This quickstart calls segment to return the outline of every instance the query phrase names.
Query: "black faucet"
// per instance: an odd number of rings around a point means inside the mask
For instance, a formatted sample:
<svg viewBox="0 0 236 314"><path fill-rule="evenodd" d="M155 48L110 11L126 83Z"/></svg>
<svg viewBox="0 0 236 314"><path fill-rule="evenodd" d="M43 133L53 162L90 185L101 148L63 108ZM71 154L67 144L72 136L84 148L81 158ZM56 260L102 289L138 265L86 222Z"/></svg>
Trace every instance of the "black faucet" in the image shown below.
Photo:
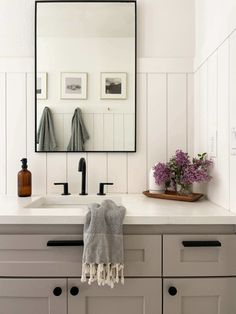
<svg viewBox="0 0 236 314"><path fill-rule="evenodd" d="M79 162L78 169L79 172L82 172L82 176L81 191L80 195L87 195L86 190L86 162L84 158L81 158Z"/></svg>

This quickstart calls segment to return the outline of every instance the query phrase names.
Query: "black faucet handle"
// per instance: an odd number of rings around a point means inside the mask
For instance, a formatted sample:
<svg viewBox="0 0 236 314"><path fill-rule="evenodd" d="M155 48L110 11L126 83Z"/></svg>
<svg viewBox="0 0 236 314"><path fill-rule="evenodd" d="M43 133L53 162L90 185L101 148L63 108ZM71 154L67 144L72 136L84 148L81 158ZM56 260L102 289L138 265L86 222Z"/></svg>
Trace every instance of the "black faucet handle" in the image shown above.
<svg viewBox="0 0 236 314"><path fill-rule="evenodd" d="M70 195L70 193L68 191L68 183L66 182L64 183L54 183L54 185L63 185L64 191L61 195Z"/></svg>
<svg viewBox="0 0 236 314"><path fill-rule="evenodd" d="M96 194L99 195L106 195L104 192L104 186L107 185L112 185L115 183L100 183L99 186L99 193Z"/></svg>

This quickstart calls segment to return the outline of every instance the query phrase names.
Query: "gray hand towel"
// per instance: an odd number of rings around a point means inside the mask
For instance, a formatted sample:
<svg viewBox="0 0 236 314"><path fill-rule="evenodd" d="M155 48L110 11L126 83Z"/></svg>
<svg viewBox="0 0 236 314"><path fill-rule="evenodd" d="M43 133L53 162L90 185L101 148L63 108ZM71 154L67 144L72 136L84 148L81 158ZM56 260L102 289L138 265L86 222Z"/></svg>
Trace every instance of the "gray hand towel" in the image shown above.
<svg viewBox="0 0 236 314"><path fill-rule="evenodd" d="M68 151L84 151L84 146L85 142L89 139L89 135L85 126L84 121L83 123L82 113L80 108L76 108L74 112L74 114L72 118L71 132L71 136L68 147L67 148Z"/></svg>
<svg viewBox="0 0 236 314"><path fill-rule="evenodd" d="M117 206L112 200L105 200L100 205L96 203L89 205L89 211L86 216L86 220L84 226L84 247L82 263L82 274L81 281L86 283L86 274L89 278L88 281L89 285L93 282L97 281L98 285L104 285L106 284L113 288L115 283L119 283L119 275L121 278L121 282L124 283L123 240L123 221L126 209L122 206Z"/></svg>
<svg viewBox="0 0 236 314"><path fill-rule="evenodd" d="M38 151L53 151L55 150L57 146L56 141L54 127L51 110L47 107L45 107L42 114L37 134L37 142L39 145L38 149L40 150Z"/></svg>

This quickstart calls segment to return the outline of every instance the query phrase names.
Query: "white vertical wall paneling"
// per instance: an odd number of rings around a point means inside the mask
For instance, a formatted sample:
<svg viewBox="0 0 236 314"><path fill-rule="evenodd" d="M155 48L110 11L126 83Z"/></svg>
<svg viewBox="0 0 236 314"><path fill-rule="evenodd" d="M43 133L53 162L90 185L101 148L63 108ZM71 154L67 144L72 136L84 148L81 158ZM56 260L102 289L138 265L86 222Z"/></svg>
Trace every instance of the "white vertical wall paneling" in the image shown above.
<svg viewBox="0 0 236 314"><path fill-rule="evenodd" d="M114 138L114 128L113 115L111 114L104 114L104 133L103 131L104 137L104 150L112 151L113 150Z"/></svg>
<svg viewBox="0 0 236 314"><path fill-rule="evenodd" d="M80 154L82 153L68 153L67 156L67 175L69 187L69 192L75 194L79 194L81 191L81 172L78 172L78 167L80 158L84 157L86 161L87 157L87 155L86 153ZM88 186L85 187L88 189Z"/></svg>
<svg viewBox="0 0 236 314"><path fill-rule="evenodd" d="M187 74L187 149L190 156L193 156L194 154L194 140L193 142L194 136L194 75L192 74Z"/></svg>
<svg viewBox="0 0 236 314"><path fill-rule="evenodd" d="M214 201L218 204L226 208L229 208L229 105L228 107L229 101L229 45L228 40L219 48L218 53L218 103L217 117L218 123L218 142L217 165L217 181L214 185L214 195L211 196L214 197Z"/></svg>
<svg viewBox="0 0 236 314"><path fill-rule="evenodd" d="M32 174L32 194L37 195L46 194L46 188L47 184L46 177L46 153L42 153L38 154L35 153L35 147L34 143L35 139L35 124L34 120L35 116L34 95L34 77L33 73L28 73L27 76L27 156L29 165L29 169Z"/></svg>
<svg viewBox="0 0 236 314"><path fill-rule="evenodd" d="M213 160L214 166L211 173L213 177L213 179L209 185L208 183L207 190L208 196L210 200L214 200L215 191L218 180L218 161L217 154L218 156L217 147L217 135L218 131L217 108L217 94L218 84L217 80L218 74L218 52L216 51L208 60L207 82L208 90L207 94L208 114L207 122L208 122L207 132L208 154ZM212 154L212 146L214 146L212 137L216 136L215 141L216 152Z"/></svg>
<svg viewBox="0 0 236 314"><path fill-rule="evenodd" d="M196 71L194 75L194 117L194 155L195 155L199 152L200 140L200 71Z"/></svg>
<svg viewBox="0 0 236 314"><path fill-rule="evenodd" d="M0 143L1 147L0 154L0 174L1 172L0 181L0 194L5 194L6 192L6 143L7 145L6 138L6 119L5 121L6 113L6 98L5 91L6 93L5 77L5 73L0 73Z"/></svg>
<svg viewBox="0 0 236 314"><path fill-rule="evenodd" d="M195 156L199 153L207 152L207 62L195 73L195 94L194 117L194 154ZM193 189L197 192L206 194L206 184L195 184Z"/></svg>
<svg viewBox="0 0 236 314"><path fill-rule="evenodd" d="M114 121L114 135L113 133L114 139L114 150L124 150L124 138L126 135L124 131L124 116L121 112L121 114L114 114L113 123ZM105 137L105 134L104 135Z"/></svg>
<svg viewBox="0 0 236 314"><path fill-rule="evenodd" d="M217 121L217 90L218 88L217 83L217 79L218 63L217 65L218 52L216 51L208 60L207 82L208 90L207 94L208 112L208 116L207 120L208 122L208 151L210 151L211 141L210 137L211 139L212 132L217 131L218 124ZM217 156L212 156L217 159Z"/></svg>
<svg viewBox="0 0 236 314"><path fill-rule="evenodd" d="M230 115L229 113L230 119L230 173L230 207L235 213L236 211L236 195L235 191L236 187L236 155L232 154L231 146L232 142L232 128L236 128L236 87L235 89L236 83L236 32L234 32L231 37L229 42L230 48L230 53L229 51L230 57L229 65L230 71Z"/></svg>
<svg viewBox="0 0 236 314"><path fill-rule="evenodd" d="M46 157L47 159L47 193L50 194L61 194L62 192L63 187L61 186L55 186L54 183L57 182L67 182L67 166L66 168L67 158L66 153L47 153Z"/></svg>
<svg viewBox="0 0 236 314"><path fill-rule="evenodd" d="M88 190L89 194L96 194L98 191L99 183L102 182L107 182L107 153L88 153L87 157L88 175L87 174L88 181Z"/></svg>
<svg viewBox="0 0 236 314"><path fill-rule="evenodd" d="M208 145L207 144L207 133L208 135L207 126L207 118L208 114L207 101L207 62L197 71L196 75L195 88L196 100L194 113L195 115L195 130L194 134L196 141L195 140L194 154L196 155L199 153L207 152ZM195 191L201 193L206 193L206 184L197 184L193 186Z"/></svg>
<svg viewBox="0 0 236 314"><path fill-rule="evenodd" d="M148 74L148 87L147 94L148 92L147 115L147 134L148 156L147 165L148 171L158 161L165 162L167 158L167 109L166 111L167 106L166 101L167 101L166 92L167 91L166 84L166 74Z"/></svg>
<svg viewBox="0 0 236 314"><path fill-rule="evenodd" d="M124 117L124 149L128 151L134 149L134 140L133 140L135 136L135 125L134 114L125 114Z"/></svg>
<svg viewBox="0 0 236 314"><path fill-rule="evenodd" d="M208 150L208 120L208 93L207 89L208 85L208 66L206 62L201 68L199 71L199 105L199 131L198 129L199 135L199 149L200 150L195 153L200 153L207 152Z"/></svg>
<svg viewBox="0 0 236 314"><path fill-rule="evenodd" d="M94 114L94 134L93 132L94 140L94 150L99 150L97 151L103 150L104 140L103 132L102 131L104 128L103 114Z"/></svg>
<svg viewBox="0 0 236 314"><path fill-rule="evenodd" d="M147 137L146 139L147 134L146 132L147 128L146 109L147 103L146 105L147 91L147 74L138 74L137 83L137 152L128 154L128 193L140 193L147 188L147 145Z"/></svg>
<svg viewBox="0 0 236 314"><path fill-rule="evenodd" d="M181 149L186 151L187 145L186 140L187 142L187 129L186 125L187 123L186 110L187 106L186 99L186 85L187 87L186 80L186 74L168 74L168 141L168 157L170 157L175 153L176 149Z"/></svg>
<svg viewBox="0 0 236 314"><path fill-rule="evenodd" d="M26 157L26 93L26 73L8 73L7 76L7 117L6 121L7 125L7 193L15 195L17 192L17 181L16 177L17 173L20 169L20 162L21 158Z"/></svg>
<svg viewBox="0 0 236 314"><path fill-rule="evenodd" d="M232 128L236 128L236 70L236 32L234 31L203 64L199 70L195 73L195 132L194 136L195 140L195 150L199 141L201 151L211 151L210 142L212 134L216 129L217 133L217 156L213 158L214 162L214 168L212 172L213 179L208 185L208 195L210 200L224 207L236 212L236 196L235 192L236 182L236 155L232 148L232 138L233 140Z"/></svg>
<svg viewBox="0 0 236 314"><path fill-rule="evenodd" d="M80 192L81 175L78 171L78 163L81 156L87 157L88 175L88 193L97 193L99 182L108 181L114 182L114 186L109 188L109 192L116 193L139 193L146 189L148 171L152 163L159 160L165 160L167 148L166 129L173 119L173 114L167 116L165 104L169 97L171 101L170 105L179 111L179 102L181 108L186 107L176 122L176 125L184 125L187 132L192 132L186 129L186 115L189 110L191 94L190 73L188 77L188 81L186 85L186 74L168 74L169 81L165 79L167 74L155 73L146 73L138 74L137 135L137 153L83 154L57 153L47 154L34 152L34 109L33 72L27 72L15 73L11 71L6 74L7 82L5 81L5 73L0 74L1 85L0 89L1 109L1 117L3 121L0 126L1 130L1 147L7 146L7 165L4 164L4 153L0 156L2 168L8 173L6 185L4 178L1 182L1 193L16 194L16 175L20 168L20 159L27 155L33 178L33 194L60 194L63 188L52 185L58 181L68 181L72 193ZM111 135L110 142L106 145L117 149L121 144L125 149L131 149L131 139L134 135L133 131L127 134L120 132L122 124L126 128L135 126L131 124L132 114L121 115L121 114L114 115L113 122L111 118L112 114L106 114L107 120L105 129ZM96 130L102 120L101 116L87 113L84 118L87 127L93 138L88 142L87 149L97 146L103 148L103 138L97 136ZM65 127L70 125L72 116L66 115L60 123ZM186 143L186 132L178 134L178 141ZM63 146L69 141L69 134L63 138ZM6 105L7 111L4 115L5 105L5 83L6 83ZM161 134L156 132L156 123L161 130ZM175 131L171 140L173 146L173 138L176 139ZM186 86L190 89L186 93ZM7 145L3 142L7 138ZM14 85L14 94L11 92ZM184 104L180 99L186 100ZM4 132L6 122L6 135ZM180 145L184 150L186 146ZM188 140L192 137L188 135ZM185 119L183 124L183 115ZM167 98L167 90L169 90Z"/></svg>
<svg viewBox="0 0 236 314"><path fill-rule="evenodd" d="M125 153L119 154L121 153L108 153L108 182L114 183L114 185L113 186L109 186L108 189L109 193L127 193L127 154Z"/></svg>

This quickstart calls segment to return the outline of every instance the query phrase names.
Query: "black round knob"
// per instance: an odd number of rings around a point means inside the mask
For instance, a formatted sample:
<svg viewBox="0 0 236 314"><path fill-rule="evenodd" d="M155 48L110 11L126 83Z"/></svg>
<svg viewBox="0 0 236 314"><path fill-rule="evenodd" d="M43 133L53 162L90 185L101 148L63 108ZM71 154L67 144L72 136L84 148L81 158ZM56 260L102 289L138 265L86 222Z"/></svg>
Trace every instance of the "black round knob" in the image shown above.
<svg viewBox="0 0 236 314"><path fill-rule="evenodd" d="M175 287L171 286L170 288L169 286L168 292L171 296L175 296L177 293L177 289Z"/></svg>
<svg viewBox="0 0 236 314"><path fill-rule="evenodd" d="M62 289L60 287L56 287L55 289L54 287L53 294L56 296L60 296L62 293Z"/></svg>
<svg viewBox="0 0 236 314"><path fill-rule="evenodd" d="M74 296L78 295L79 291L79 288L75 286L70 289L70 293L73 297Z"/></svg>

